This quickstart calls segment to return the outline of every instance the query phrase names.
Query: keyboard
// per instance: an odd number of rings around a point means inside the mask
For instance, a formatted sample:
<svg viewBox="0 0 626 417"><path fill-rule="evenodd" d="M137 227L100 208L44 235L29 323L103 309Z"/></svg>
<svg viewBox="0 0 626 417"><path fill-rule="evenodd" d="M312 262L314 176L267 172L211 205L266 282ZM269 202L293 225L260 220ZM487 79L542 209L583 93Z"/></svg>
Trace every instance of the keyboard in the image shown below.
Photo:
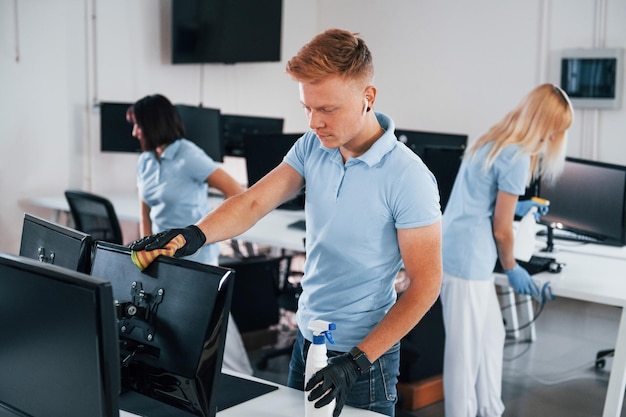
<svg viewBox="0 0 626 417"><path fill-rule="evenodd" d="M523 261L517 260L518 264L528 271L532 275L542 272L552 272L551 265L557 264L556 259L551 257L547 257L535 256L533 255L529 261ZM504 273L499 261L497 261L494 272L500 273Z"/></svg>
<svg viewBox="0 0 626 417"><path fill-rule="evenodd" d="M305 220L299 220L297 221L292 223L288 225L288 228L293 229L299 230L306 231L306 224Z"/></svg>

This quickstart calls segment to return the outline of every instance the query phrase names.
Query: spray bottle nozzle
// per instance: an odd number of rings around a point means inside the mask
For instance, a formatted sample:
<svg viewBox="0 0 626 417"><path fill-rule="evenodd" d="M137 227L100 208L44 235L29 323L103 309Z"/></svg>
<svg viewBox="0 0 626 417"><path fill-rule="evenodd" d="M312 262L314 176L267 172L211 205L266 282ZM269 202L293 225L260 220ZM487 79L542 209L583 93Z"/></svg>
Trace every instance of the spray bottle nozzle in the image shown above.
<svg viewBox="0 0 626 417"><path fill-rule="evenodd" d="M326 339L332 344L334 344L334 339L333 339L331 331L336 329L336 325L330 322L322 320L314 320L309 323L308 329L313 332L313 344L324 344Z"/></svg>

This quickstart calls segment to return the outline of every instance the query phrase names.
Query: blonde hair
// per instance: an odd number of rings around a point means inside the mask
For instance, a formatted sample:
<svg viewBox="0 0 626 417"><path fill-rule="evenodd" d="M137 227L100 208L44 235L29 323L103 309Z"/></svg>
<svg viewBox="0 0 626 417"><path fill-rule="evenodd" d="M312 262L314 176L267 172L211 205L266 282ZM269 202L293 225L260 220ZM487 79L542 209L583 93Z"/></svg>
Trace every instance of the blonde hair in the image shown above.
<svg viewBox="0 0 626 417"><path fill-rule="evenodd" d="M286 72L295 80L301 82L315 82L332 75L338 75L347 79L362 80L366 82L372 82L374 74L373 59L370 51L364 41L355 33L340 29L329 29L313 38L310 42L302 47L296 56L289 60L286 66Z"/></svg>
<svg viewBox="0 0 626 417"><path fill-rule="evenodd" d="M540 175L550 181L555 179L560 173L564 164L567 134L567 129L571 126L574 116L572 105L566 93L558 87L551 84L542 84L534 89L510 112L476 141L467 151L469 157L485 144L493 141L493 145L487 156L484 168L489 169L502 150L507 146L515 144L520 145L520 153L530 155L531 160L529 181Z"/></svg>

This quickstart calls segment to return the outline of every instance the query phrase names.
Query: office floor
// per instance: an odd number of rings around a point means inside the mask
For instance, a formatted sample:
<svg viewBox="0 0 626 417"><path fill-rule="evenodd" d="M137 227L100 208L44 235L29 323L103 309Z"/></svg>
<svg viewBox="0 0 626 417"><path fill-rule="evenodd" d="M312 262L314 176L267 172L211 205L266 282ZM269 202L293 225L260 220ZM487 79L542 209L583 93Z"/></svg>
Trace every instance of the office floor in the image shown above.
<svg viewBox="0 0 626 417"><path fill-rule="evenodd" d="M561 298L547 304L536 323L537 339L534 343L519 343L509 340L504 350L505 358L502 395L506 408L503 417L601 417L612 359L608 359L605 369L595 370L594 363L596 351L613 347L617 331L620 309ZM288 357L284 356L270 360L266 370L255 369L255 375L285 385L288 366ZM439 402L414 411L398 410L395 417L444 417L443 404ZM254 365L262 351L254 351L249 354ZM622 415L626 415L624 405Z"/></svg>

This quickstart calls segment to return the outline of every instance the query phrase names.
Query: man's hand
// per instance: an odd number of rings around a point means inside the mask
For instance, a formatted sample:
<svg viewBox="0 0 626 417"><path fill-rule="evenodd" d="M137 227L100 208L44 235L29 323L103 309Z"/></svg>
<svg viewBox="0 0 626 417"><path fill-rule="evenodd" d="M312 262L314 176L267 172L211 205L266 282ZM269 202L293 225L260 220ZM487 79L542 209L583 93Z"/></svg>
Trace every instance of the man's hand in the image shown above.
<svg viewBox="0 0 626 417"><path fill-rule="evenodd" d="M191 225L184 228L169 229L154 235L147 236L137 240L129 245L129 248L134 251L139 251L143 250L150 251L163 248L173 239L178 235L182 235L185 239L186 243L174 253L174 257L182 257L190 255L194 253L205 244L206 238L203 232L195 225Z"/></svg>
<svg viewBox="0 0 626 417"><path fill-rule="evenodd" d="M305 387L305 391L311 391L308 397L309 402L319 400L314 404L315 408L320 408L328 404L334 399L337 401L333 413L333 417L338 417L342 410L352 386L359 376L357 365L348 353L343 354L329 359L329 365L314 374L307 383Z"/></svg>

